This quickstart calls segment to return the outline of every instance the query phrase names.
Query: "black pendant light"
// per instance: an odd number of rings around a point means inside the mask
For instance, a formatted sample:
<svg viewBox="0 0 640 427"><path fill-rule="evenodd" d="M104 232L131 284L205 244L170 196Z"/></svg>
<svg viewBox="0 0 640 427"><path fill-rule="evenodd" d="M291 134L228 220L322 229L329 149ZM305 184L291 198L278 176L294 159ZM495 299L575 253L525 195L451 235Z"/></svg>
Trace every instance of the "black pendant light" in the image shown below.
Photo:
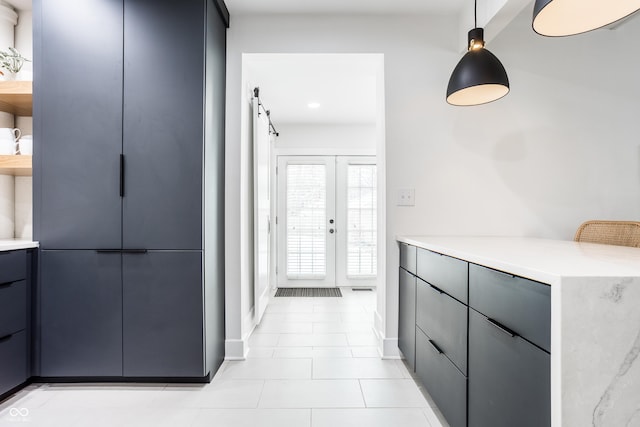
<svg viewBox="0 0 640 427"><path fill-rule="evenodd" d="M536 0L534 7L533 20L533 28L535 32L547 36L566 36L579 34L600 28L631 15L640 9L640 0Z"/></svg>
<svg viewBox="0 0 640 427"><path fill-rule="evenodd" d="M467 106L484 104L503 98L509 91L509 80L504 67L496 56L484 48L484 30L477 27L477 0L474 1L474 18L475 28L468 32L468 51L459 62L455 68L450 78L447 90L447 102L452 105L461 106Z"/></svg>

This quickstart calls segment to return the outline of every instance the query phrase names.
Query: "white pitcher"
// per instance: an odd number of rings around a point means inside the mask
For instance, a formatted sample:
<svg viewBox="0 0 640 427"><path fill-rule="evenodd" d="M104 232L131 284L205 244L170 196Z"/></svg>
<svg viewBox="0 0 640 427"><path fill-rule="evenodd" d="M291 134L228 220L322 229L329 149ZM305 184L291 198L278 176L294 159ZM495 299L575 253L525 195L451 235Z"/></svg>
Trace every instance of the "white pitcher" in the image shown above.
<svg viewBox="0 0 640 427"><path fill-rule="evenodd" d="M0 128L0 139L4 140L5 139L11 139L15 142L16 141L20 138L21 134L21 133L20 129L16 128Z"/></svg>
<svg viewBox="0 0 640 427"><path fill-rule="evenodd" d="M16 141L21 135L21 131L16 128L0 128L0 155L13 155L17 153L17 145Z"/></svg>
<svg viewBox="0 0 640 427"><path fill-rule="evenodd" d="M14 139L4 138L0 138L0 155L15 155L17 150L17 144Z"/></svg>

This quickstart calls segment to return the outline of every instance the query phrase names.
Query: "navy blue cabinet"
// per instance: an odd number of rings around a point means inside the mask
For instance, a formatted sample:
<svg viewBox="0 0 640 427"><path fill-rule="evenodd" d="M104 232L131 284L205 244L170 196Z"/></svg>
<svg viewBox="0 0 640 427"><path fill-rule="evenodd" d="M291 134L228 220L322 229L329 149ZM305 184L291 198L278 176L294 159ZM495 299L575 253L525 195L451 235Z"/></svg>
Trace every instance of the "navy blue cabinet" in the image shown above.
<svg viewBox="0 0 640 427"><path fill-rule="evenodd" d="M121 201L119 193L119 156L122 150L123 20L123 1L83 0L60 0L52 1L34 0L34 133L37 146L34 150L34 235L44 249L88 249L121 247Z"/></svg>
<svg viewBox="0 0 640 427"><path fill-rule="evenodd" d="M122 376L122 306L121 255L112 253L101 253L86 250L78 251L53 251L43 250L40 255L41 269L40 295L41 303L41 376L47 377Z"/></svg>
<svg viewBox="0 0 640 427"><path fill-rule="evenodd" d="M203 295L201 271L202 271L202 253L197 251L185 252L163 252L142 254L123 254L123 282L124 296L123 315L124 375L128 377L148 377L159 376L182 377L201 377L205 375L203 363L203 322L202 317Z"/></svg>
<svg viewBox="0 0 640 427"><path fill-rule="evenodd" d="M415 350L416 328L416 288L417 278L403 268L400 268L399 289L399 322L398 345L404 356L406 361L413 371L415 368Z"/></svg>
<svg viewBox="0 0 640 427"><path fill-rule="evenodd" d="M551 368L550 364L551 300L551 289L548 285L423 249L400 244L399 316L399 346L416 375L452 427L509 427L513 426L542 427L551 425ZM409 272L413 267L417 273L417 278Z"/></svg>
<svg viewBox="0 0 640 427"><path fill-rule="evenodd" d="M510 427L514 426L531 427L543 427L551 425L551 413L550 354L535 346L521 337L497 328L489 319L474 310L470 310L469 329L469 389L468 393L469 427Z"/></svg>
<svg viewBox="0 0 640 427"><path fill-rule="evenodd" d="M187 250L202 249L202 213L204 138L204 119L205 25L205 1L178 2L171 0L125 0L124 92L123 151L125 156L126 184L123 215L124 248Z"/></svg>
<svg viewBox="0 0 640 427"><path fill-rule="evenodd" d="M224 101L226 29L229 18L223 0L195 0L180 2L167 0L57 1L34 0L34 133L39 143L34 161L34 237L43 247L39 302L41 306L40 365L42 377L204 377L216 371L223 359L224 337L223 251L219 244L223 237L224 189ZM218 239L205 248L204 206L208 198L207 217L215 219L205 228ZM204 264L212 267L204 282Z"/></svg>
<svg viewBox="0 0 640 427"><path fill-rule="evenodd" d="M30 337L31 333L30 322L30 274L28 270L30 265L28 261L30 254L25 250L17 250L15 251L0 251L0 400L10 391L24 384L30 376Z"/></svg>

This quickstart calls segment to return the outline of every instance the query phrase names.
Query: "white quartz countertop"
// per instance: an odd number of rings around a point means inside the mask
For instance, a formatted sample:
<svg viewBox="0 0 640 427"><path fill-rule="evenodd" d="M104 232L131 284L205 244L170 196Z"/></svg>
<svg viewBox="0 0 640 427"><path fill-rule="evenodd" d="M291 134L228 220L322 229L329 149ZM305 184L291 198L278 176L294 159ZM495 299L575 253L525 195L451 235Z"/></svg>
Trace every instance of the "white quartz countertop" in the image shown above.
<svg viewBox="0 0 640 427"><path fill-rule="evenodd" d="M17 250L24 249L37 248L39 245L39 243L34 241L18 239L0 239L0 252L5 251Z"/></svg>
<svg viewBox="0 0 640 427"><path fill-rule="evenodd" d="M640 277L640 248L634 248L597 244L534 238L500 237L453 237L431 236L397 236L398 241L495 269L546 283L553 284L563 277Z"/></svg>

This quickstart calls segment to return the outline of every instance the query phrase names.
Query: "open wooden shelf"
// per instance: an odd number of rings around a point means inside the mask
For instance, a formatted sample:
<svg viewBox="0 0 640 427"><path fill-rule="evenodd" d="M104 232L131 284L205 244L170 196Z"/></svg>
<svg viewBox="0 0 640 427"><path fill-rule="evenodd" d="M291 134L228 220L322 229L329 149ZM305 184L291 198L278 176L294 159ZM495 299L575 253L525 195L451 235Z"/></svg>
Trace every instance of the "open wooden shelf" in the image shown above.
<svg viewBox="0 0 640 427"><path fill-rule="evenodd" d="M10 113L19 116L32 116L32 81L0 81L0 111Z"/></svg>
<svg viewBox="0 0 640 427"><path fill-rule="evenodd" d="M4 175L23 176L32 176L32 155L0 155L0 174Z"/></svg>

